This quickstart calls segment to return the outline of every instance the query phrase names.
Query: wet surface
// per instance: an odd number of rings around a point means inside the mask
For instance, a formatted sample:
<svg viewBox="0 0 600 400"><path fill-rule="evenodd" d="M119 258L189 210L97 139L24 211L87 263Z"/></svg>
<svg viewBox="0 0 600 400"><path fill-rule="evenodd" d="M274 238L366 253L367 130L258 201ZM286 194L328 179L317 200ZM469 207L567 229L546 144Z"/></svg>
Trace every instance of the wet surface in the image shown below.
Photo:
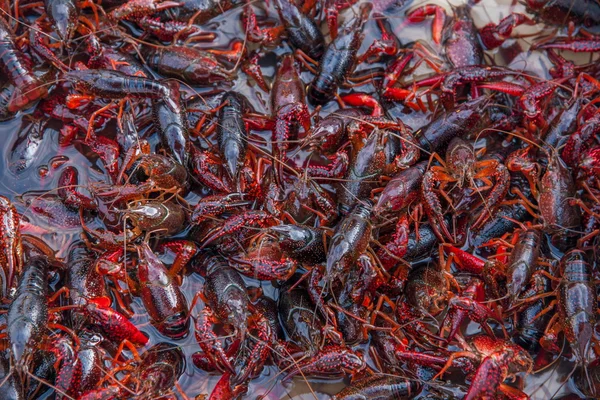
<svg viewBox="0 0 600 400"><path fill-rule="evenodd" d="M26 199L53 192L58 185L58 177L65 167L72 166L78 169L80 182L102 181L106 179L102 164L81 142L66 146L59 145L59 132L63 125L59 120L41 121L34 119L32 108L5 122L0 123L0 135L4 143L0 165L0 193L13 201L21 215L39 228L30 234L41 238L55 250L59 258L66 258L66 250L73 241L79 240L81 232L78 213L61 209L48 215L37 213L34 207L30 207ZM341 379L337 381L295 378L293 382L281 383L277 368L270 366L265 369L260 377L252 381L246 398L255 399L264 394L270 399L289 398L299 399L326 398L338 392L348 382ZM508 65L514 69L548 78L549 60L536 52L526 52L528 42L533 39L528 37L520 40L511 39L501 48L486 55L501 65ZM547 399L553 396L558 397L575 392L572 382L563 385L563 381L571 373L572 364L563 359L541 373L529 375L524 380L524 391L534 399ZM193 366L190 356L200 349L192 333L184 339L170 342L175 346L180 347L186 355L186 369L179 383L190 399L197 395L210 393L219 376L208 374ZM430 41L431 20L409 26L402 23L406 12L424 2L407 1L405 5L386 8L381 12L402 44L406 45L418 38L426 43ZM241 9L233 9L205 24L204 29L217 33L216 41L209 44L200 42L199 47L227 48L232 39L244 37L240 22ZM489 22L497 22L511 11L523 12L524 8L519 4L513 6L508 2L483 1L469 10L479 28ZM253 83L249 83L246 74L240 73L227 89L242 93L248 98L257 113L269 114L269 94L261 90ZM136 315L132 320L150 336L149 346L159 342L169 341L150 324L140 300L134 300L132 306ZM276 61L280 56L291 52L289 46L284 43L268 51L260 62L263 74L271 83L275 74ZM415 113L400 106L391 105L389 112L415 130L427 122L428 114ZM137 117L141 137L147 137L154 147L158 141L149 120L149 109L144 109ZM203 279L196 274L187 274L181 287L189 303L202 286ZM365 51L379 32L376 22L371 19L366 23L365 36L359 54ZM261 287L268 296L277 299L278 290L268 283L245 278L249 287ZM269 145L260 143L270 141L270 133L255 131L256 145L270 151ZM181 86L189 97L212 89ZM271 20L276 20L276 11L257 1L254 8L267 11ZM341 13L341 21L349 21L360 3ZM199 191L186 195L187 202L193 205L203 193ZM319 113L325 116L337 108L336 102L330 102ZM295 162L300 165L309 156L306 151L297 152ZM518 32L541 32L542 25L533 27L519 28ZM415 80L430 73L426 66L412 75ZM218 104L218 97L208 95L205 100L212 106ZM312 74L306 71L301 76L305 83L311 82ZM377 67L381 64L360 65L356 71ZM375 87L368 85L359 87L362 92L373 92ZM440 2L450 13L452 6ZM115 127L109 124L103 131L108 132ZM346 87L341 93L354 90ZM219 90L226 86L216 85Z"/></svg>

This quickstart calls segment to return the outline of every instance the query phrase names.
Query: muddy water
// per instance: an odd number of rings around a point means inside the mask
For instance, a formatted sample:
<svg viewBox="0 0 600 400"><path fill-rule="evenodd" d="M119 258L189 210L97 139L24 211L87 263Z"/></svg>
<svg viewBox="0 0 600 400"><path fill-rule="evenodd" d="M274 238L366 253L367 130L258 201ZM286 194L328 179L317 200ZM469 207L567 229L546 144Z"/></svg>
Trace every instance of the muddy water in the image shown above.
<svg viewBox="0 0 600 400"><path fill-rule="evenodd" d="M34 110L30 110L9 121L0 123L0 132L4 145L0 162L0 194L15 201L20 212L42 229L31 233L42 238L57 251L59 257L64 257L69 244L80 238L80 230L76 223L72 224L72 214L57 220L55 216L37 214L28 207L20 195L26 192L43 193L58 186L58 177L62 169L70 165L78 167L81 182L104 180L101 164L81 145L62 147L58 145L58 137L61 124L57 121L34 121L29 114ZM334 381L297 379L283 384L274 367L267 367L261 377L251 383L247 397L253 399L266 394L269 399L291 398L298 399L325 398L336 393L347 383L343 380ZM549 60L535 52L529 53L525 51L533 37L518 40L509 40L503 48L488 54L496 63L544 77L548 77ZM527 376L525 380L525 391L535 399L547 399L554 395L559 396L574 392L571 383L561 385L573 366L567 362L561 362L540 374ZM179 382L187 395L192 398L197 395L209 393L219 377L205 373L194 367L191 362L191 354L200 349L191 333L186 339L172 343L185 351L187 362L185 372ZM418 38L426 42L431 42L430 21L408 27L402 24L406 10L425 3L407 0L403 6L392 7L382 11L402 44L406 45ZM226 48L232 39L243 37L240 21L240 10L232 10L208 23L206 29L219 33L215 43L199 46ZM479 27L491 22L497 22L512 11L524 12L523 6L506 1L485 0L471 8L472 15ZM243 93L251 102L257 112L268 113L268 95L248 82L244 74L240 73L239 78L232 82L230 89ZM135 320L150 336L150 345L166 340L148 323L142 304L134 301ZM271 80L275 73L276 60L280 55L292 51L285 45L279 47L262 59L261 64L264 75ZM390 111L415 130L427 121L422 114L415 114L393 107ZM202 277L192 274L185 278L182 288L189 302L202 285ZM375 22L371 19L365 27L366 35L360 53L366 50L379 31ZM26 148L32 162L23 165L15 156L14 148ZM254 287L260 285L266 293L276 297L278 291L269 284L248 280L248 285ZM341 21L350 21L358 5L341 13ZM531 34L542 31L542 26L519 28L518 32ZM323 116L338 107L332 103L323 108ZM302 77L306 83L313 77L306 71ZM446 8L451 14L451 6L444 2L436 2ZM193 204L197 195L192 193L187 199ZM375 89L368 85L359 90L369 92ZM26 131L30 133L28 144L23 144ZM187 88L188 95L194 94L197 88ZM256 8L265 10L265 6L257 3ZM373 65L360 66L359 70L373 67ZM430 72L424 67L417 74ZM149 130L141 126L142 135ZM275 19L274 11L270 9L270 16Z"/></svg>

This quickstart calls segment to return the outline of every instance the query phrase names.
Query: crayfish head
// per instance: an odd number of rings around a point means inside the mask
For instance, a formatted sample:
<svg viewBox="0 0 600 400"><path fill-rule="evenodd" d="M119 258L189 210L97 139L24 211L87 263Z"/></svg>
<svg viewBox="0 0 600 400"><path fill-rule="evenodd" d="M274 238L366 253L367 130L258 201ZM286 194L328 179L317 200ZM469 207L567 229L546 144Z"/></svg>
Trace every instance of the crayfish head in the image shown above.
<svg viewBox="0 0 600 400"><path fill-rule="evenodd" d="M509 371L512 371L514 373L523 372L530 373L533 369L533 360L531 356L528 352L517 345L514 345L512 350L514 351L514 355L510 363L509 367Z"/></svg>
<svg viewBox="0 0 600 400"><path fill-rule="evenodd" d="M225 306L226 308L227 322L231 324L235 329L238 335L243 338L247 330L248 308L247 300L240 297L232 296L227 301Z"/></svg>
<svg viewBox="0 0 600 400"><path fill-rule="evenodd" d="M67 42L73 37L78 19L78 11L74 2L54 1L46 1L46 11L58 35L61 40Z"/></svg>
<svg viewBox="0 0 600 400"><path fill-rule="evenodd" d="M449 144L446 154L446 162L448 171L453 177L457 179L459 187L462 187L466 184L470 183L474 174L475 155L474 150L470 143L456 136Z"/></svg>

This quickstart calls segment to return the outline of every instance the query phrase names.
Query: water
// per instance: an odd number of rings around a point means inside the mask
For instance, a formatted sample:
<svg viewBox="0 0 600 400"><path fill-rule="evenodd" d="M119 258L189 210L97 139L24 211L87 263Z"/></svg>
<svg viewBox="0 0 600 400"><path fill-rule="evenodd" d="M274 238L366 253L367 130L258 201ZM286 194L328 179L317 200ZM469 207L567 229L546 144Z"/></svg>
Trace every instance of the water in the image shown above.
<svg viewBox="0 0 600 400"><path fill-rule="evenodd" d="M0 134L5 144L0 163L0 193L13 201L24 218L41 228L29 233L42 239L57 252L57 257L64 258L69 245L80 238L81 231L77 224L69 224L70 214L61 220L65 225L57 228L55 219L34 213L22 200L21 194L34 191L38 194L51 191L58 186L59 173L67 166L74 166L78 169L80 182L104 180L102 164L81 143L63 147L58 144L59 132L63 125L58 121L32 121L33 110L29 110L0 125ZM266 367L261 377L252 381L247 398L252 399L267 393L270 399L289 398L300 399L325 398L338 392L347 382L341 379L332 381L313 379L306 382L299 378L291 382L281 383L275 367ZM509 39L503 47L487 54L500 64L547 78L550 65L546 57L536 52L525 52L532 38ZM561 385L573 366L567 362L559 362L556 366L537 375L527 375L524 384L525 392L532 395L532 399L546 399L553 395L560 396L573 392L572 384ZM186 356L186 369L179 382L188 397L210 393L220 376L208 374L194 367L190 356L200 349L192 333L185 338L172 344L182 348ZM431 43L431 21L406 26L402 23L407 10L428 2L407 1L404 6L383 11L400 42L404 45L418 39ZM201 47L228 48L232 39L243 37L240 20L241 9L234 9L208 23L204 29L218 33L216 42L197 44ZM471 14L479 28L490 22L497 22L511 12L524 12L524 6L506 1L485 0L471 8ZM228 89L243 93L251 102L257 113L269 114L269 94L258 89L254 83L250 83L241 72ZM15 172L15 158L12 150L18 141L19 132L34 131L41 126L27 147L31 162L21 171ZM131 307L136 313L135 321L151 336L149 346L167 340L149 323L141 302L135 299ZM269 81L274 80L276 60L283 54L292 52L286 43L268 51L261 61L262 72ZM396 106L389 111L415 130L428 121L429 114L413 113ZM185 276L182 288L188 301L202 288L202 278L195 274ZM358 54L363 53L380 32L374 20L369 20L365 27L365 38ZM247 279L248 286L261 288L275 297L278 291L268 283ZM358 5L341 13L340 21L350 21ZM532 27L521 27L516 30L522 34L542 31L542 25ZM319 112L325 116L338 107L332 101ZM142 134L152 134L147 122L137 126ZM183 87L188 96L207 89ZM422 66L414 75L414 79L431 72ZM312 78L310 72L302 72L302 79L307 84ZM196 202L198 195L192 192L186 199L192 204ZM266 132L254 132L256 136L267 140L270 135ZM267 10L273 22L278 18L272 7ZM379 66L375 64L358 66L357 71ZM254 5L257 12L266 8L260 1ZM375 89L367 84L358 90L369 92ZM300 164L307 153L300 152L296 160ZM450 4L443 2L436 2L445 8L451 13ZM139 121L148 121L147 116L139 116ZM214 106L210 96L206 99ZM349 87L340 92L350 92Z"/></svg>

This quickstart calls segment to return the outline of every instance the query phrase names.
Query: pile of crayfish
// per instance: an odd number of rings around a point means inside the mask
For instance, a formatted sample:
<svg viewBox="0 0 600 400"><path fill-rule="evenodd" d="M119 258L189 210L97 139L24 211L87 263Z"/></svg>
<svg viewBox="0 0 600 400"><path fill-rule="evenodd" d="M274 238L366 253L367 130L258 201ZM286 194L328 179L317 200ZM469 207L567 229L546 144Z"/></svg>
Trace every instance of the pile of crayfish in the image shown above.
<svg viewBox="0 0 600 400"><path fill-rule="evenodd" d="M350 399L497 399L600 398L600 2L596 0L532 0L500 6L492 0L470 0L459 5L403 0L85 0L0 0L0 131L5 142L0 173L0 399L277 399L286 397ZM490 8L501 12L483 23L480 19Z"/></svg>

